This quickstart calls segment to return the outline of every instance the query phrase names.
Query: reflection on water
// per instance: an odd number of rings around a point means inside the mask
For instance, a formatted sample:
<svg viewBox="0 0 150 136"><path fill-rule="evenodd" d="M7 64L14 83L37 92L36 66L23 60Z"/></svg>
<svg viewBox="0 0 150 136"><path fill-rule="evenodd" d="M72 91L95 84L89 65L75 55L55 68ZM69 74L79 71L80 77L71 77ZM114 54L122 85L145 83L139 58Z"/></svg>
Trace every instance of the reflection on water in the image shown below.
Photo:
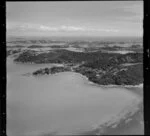
<svg viewBox="0 0 150 136"><path fill-rule="evenodd" d="M7 130L8 136L29 136L33 135L53 133L60 134L71 134L84 131L87 131L91 129L102 121L109 118L113 115L118 113L125 107L130 104L134 101L138 101L138 97L126 90L122 88L108 88L106 89L95 86L91 86L85 78L81 75L77 73L69 72L60 73L55 75L38 77L32 77L22 76L22 74L33 71L41 67L47 66L46 64L34 65L18 64L14 64L10 58L7 62L7 72L8 76L7 89ZM49 63L48 66L52 66Z"/></svg>

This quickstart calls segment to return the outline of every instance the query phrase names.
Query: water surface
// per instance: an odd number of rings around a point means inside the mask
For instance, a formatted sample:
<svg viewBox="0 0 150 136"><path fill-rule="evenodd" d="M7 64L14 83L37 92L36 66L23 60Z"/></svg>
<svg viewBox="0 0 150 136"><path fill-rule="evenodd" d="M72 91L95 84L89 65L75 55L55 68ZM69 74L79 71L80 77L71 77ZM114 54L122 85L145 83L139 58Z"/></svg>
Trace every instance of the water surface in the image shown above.
<svg viewBox="0 0 150 136"><path fill-rule="evenodd" d="M77 73L71 72L67 72L59 73L55 75L44 76L40 77L27 76L23 76L23 74L36 70L42 67L51 66L53 65L49 64L15 64L12 62L12 58L8 58L7 65L7 124L7 130L8 136L28 136L53 133L60 134L76 134L80 132L88 131L92 129L103 121L112 117L112 116L117 114L125 108L139 100L138 96L127 90L123 88L103 88L95 86L89 84L85 77Z"/></svg>

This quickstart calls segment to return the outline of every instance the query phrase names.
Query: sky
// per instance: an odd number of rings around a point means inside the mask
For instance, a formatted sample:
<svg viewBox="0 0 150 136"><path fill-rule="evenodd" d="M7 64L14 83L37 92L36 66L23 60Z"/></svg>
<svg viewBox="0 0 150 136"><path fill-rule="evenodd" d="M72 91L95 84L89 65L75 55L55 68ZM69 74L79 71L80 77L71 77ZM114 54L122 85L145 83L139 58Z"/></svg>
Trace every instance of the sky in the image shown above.
<svg viewBox="0 0 150 136"><path fill-rule="evenodd" d="M143 33L143 1L73 1L67 2L69 1L58 2L51 1L47 2L6 2L6 32L7 36L99 36L104 37L127 36L142 37Z"/></svg>

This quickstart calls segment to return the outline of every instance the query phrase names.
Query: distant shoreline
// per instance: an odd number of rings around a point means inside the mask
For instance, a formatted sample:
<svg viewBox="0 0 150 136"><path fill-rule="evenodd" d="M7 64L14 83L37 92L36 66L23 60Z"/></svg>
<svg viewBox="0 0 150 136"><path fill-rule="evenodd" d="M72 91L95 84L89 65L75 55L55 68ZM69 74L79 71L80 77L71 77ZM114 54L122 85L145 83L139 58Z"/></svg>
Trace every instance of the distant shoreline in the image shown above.
<svg viewBox="0 0 150 136"><path fill-rule="evenodd" d="M53 40L68 41L105 41L114 42L112 41L117 42L115 41L119 42L123 42L134 41L132 42L136 41L141 42L143 41L143 37L133 36L113 36L107 37L109 36L105 37L107 36L103 37L105 36L17 36L7 35L6 40L7 38L7 41L14 39L14 40L19 39L17 40L33 39L38 39Z"/></svg>

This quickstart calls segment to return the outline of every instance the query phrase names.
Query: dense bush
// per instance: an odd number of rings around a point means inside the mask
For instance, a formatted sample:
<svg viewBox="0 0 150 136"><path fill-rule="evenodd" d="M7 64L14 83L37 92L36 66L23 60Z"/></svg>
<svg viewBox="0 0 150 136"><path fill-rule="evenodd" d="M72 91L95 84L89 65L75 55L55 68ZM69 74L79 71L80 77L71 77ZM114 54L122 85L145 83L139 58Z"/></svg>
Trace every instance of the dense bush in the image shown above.
<svg viewBox="0 0 150 136"><path fill-rule="evenodd" d="M86 53L80 52L76 52L64 50L55 50L55 51L47 53L36 54L36 52L31 51L27 51L19 55L19 57L15 59L15 61L24 62L45 63L65 63L82 64L78 67L73 69L76 72L78 72L88 77L92 82L105 85L111 84L124 85L122 84L129 85L133 85L138 84L143 82L143 66L142 64L126 66L121 66L121 64L128 63L142 63L143 61L143 54L141 53L131 53L125 54L103 53L99 51L95 52L90 52ZM38 71L33 74L43 73L46 74L60 72L67 71L71 69L59 68L55 68L55 67L50 70L48 68L41 71ZM126 68L126 70L120 70L124 68ZM97 78L97 73L99 73L99 75Z"/></svg>

